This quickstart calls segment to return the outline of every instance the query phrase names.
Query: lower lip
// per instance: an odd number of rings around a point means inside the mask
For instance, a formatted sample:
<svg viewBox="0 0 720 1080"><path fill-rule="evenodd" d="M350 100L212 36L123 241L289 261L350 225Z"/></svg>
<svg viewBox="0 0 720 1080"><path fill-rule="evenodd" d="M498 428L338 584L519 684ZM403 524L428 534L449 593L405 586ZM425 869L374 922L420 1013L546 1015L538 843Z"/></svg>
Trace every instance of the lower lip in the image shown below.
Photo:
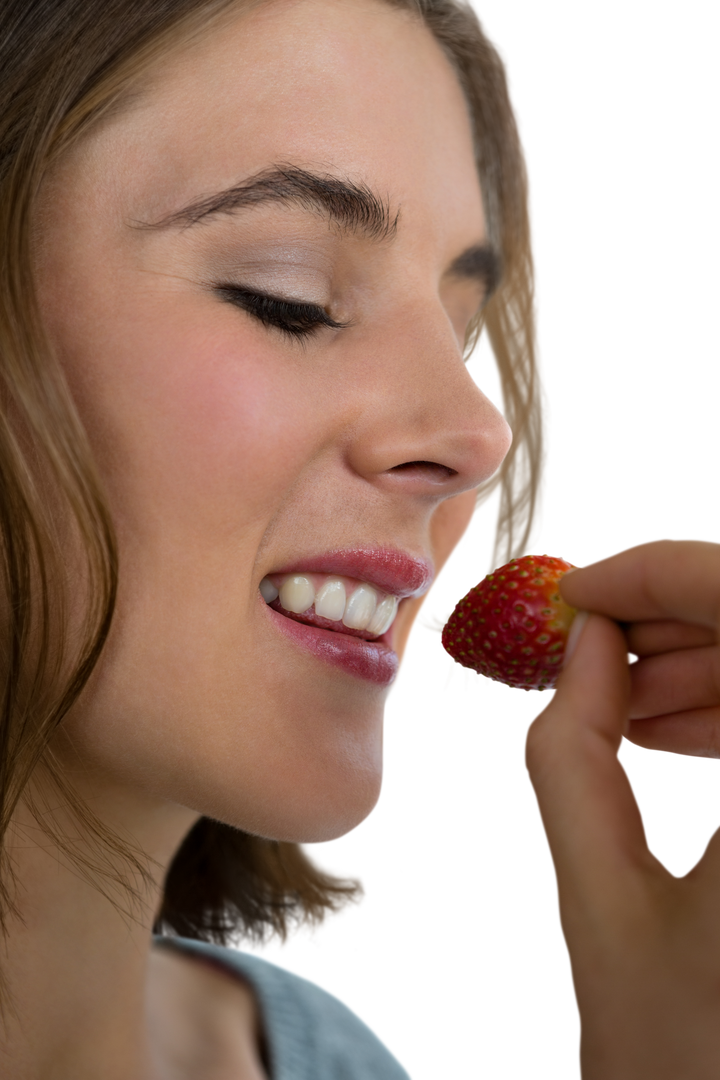
<svg viewBox="0 0 720 1080"><path fill-rule="evenodd" d="M349 674L380 686L388 686L396 676L399 662L397 654L382 640L369 642L359 638L310 626L288 618L266 607L267 612L278 629L296 643L327 663L343 670Z"/></svg>

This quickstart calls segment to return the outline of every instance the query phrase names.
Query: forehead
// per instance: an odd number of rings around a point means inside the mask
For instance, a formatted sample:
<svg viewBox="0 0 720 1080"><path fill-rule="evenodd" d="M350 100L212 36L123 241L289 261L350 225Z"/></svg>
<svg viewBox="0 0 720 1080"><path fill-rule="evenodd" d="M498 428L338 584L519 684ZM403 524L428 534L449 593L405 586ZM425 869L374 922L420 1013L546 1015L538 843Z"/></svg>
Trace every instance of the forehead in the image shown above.
<svg viewBox="0 0 720 1080"><path fill-rule="evenodd" d="M454 213L465 231L482 232L482 207L474 160L471 128L465 100L450 63L426 27L415 16L374 0L271 0L223 20L200 40L177 50L156 64L130 108L110 122L96 137L91 153L98 165L113 159L113 185L133 204L124 208L130 216L162 217L185 200L233 183L272 164L290 162L334 172L366 183L408 212L421 204L425 215Z"/></svg>

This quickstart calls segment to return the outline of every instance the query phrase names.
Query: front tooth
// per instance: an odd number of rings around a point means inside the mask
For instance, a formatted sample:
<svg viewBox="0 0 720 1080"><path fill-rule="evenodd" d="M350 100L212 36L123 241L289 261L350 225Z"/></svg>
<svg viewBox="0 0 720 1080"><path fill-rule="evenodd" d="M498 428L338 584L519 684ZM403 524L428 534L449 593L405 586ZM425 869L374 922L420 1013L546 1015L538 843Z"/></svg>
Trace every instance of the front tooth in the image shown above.
<svg viewBox="0 0 720 1080"><path fill-rule="evenodd" d="M367 585L360 585L353 592L347 602L342 620L344 624L350 628L362 630L366 629L374 614L377 604L377 594L373 588Z"/></svg>
<svg viewBox="0 0 720 1080"><path fill-rule="evenodd" d="M379 636L387 632L395 617L398 606L398 597L389 594L378 606L367 628L370 633Z"/></svg>
<svg viewBox="0 0 720 1080"><path fill-rule="evenodd" d="M346 604L346 590L343 582L338 579L330 579L324 583L316 595L315 600L315 615L334 621L342 620Z"/></svg>
<svg viewBox="0 0 720 1080"><path fill-rule="evenodd" d="M279 592L280 603L285 610L298 614L305 612L312 606L315 599L315 591L311 582L307 577L300 575L294 575L286 579L281 586Z"/></svg>

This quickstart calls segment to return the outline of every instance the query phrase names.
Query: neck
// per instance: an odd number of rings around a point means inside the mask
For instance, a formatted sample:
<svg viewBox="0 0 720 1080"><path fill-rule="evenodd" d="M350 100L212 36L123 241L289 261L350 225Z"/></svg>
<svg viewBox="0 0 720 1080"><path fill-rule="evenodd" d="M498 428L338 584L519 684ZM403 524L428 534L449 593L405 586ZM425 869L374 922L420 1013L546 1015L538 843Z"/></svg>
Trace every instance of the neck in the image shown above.
<svg viewBox="0 0 720 1080"><path fill-rule="evenodd" d="M10 914L1 966L6 990L5 1014L0 1032L0 1073L18 1080L42 1077L117 1080L158 1080L161 1075L148 1025L147 979L154 915L159 905L165 870L196 815L186 809L165 804L139 806L121 792L104 785L102 799L90 803L101 822L135 848L148 869L145 874L133 873L119 857L97 870L84 872L41 830L26 804L20 807L9 836L8 851L13 866L15 911ZM77 822L55 811L52 826L78 838ZM107 849L99 842L92 851L88 840L73 846L90 860ZM118 882L123 876L136 895Z"/></svg>

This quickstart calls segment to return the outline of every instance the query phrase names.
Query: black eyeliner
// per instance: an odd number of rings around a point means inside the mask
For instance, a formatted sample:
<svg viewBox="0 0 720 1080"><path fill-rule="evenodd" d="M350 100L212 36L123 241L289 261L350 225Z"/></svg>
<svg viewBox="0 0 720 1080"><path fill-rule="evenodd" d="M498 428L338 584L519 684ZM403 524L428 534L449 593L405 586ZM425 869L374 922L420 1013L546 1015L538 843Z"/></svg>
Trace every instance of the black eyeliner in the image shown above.
<svg viewBox="0 0 720 1080"><path fill-rule="evenodd" d="M231 284L222 284L214 287L214 291L227 301L245 311L257 319L264 325L278 329L295 338L303 338L309 336L321 327L343 329L347 324L335 321L320 305L299 301L293 301L257 290Z"/></svg>

